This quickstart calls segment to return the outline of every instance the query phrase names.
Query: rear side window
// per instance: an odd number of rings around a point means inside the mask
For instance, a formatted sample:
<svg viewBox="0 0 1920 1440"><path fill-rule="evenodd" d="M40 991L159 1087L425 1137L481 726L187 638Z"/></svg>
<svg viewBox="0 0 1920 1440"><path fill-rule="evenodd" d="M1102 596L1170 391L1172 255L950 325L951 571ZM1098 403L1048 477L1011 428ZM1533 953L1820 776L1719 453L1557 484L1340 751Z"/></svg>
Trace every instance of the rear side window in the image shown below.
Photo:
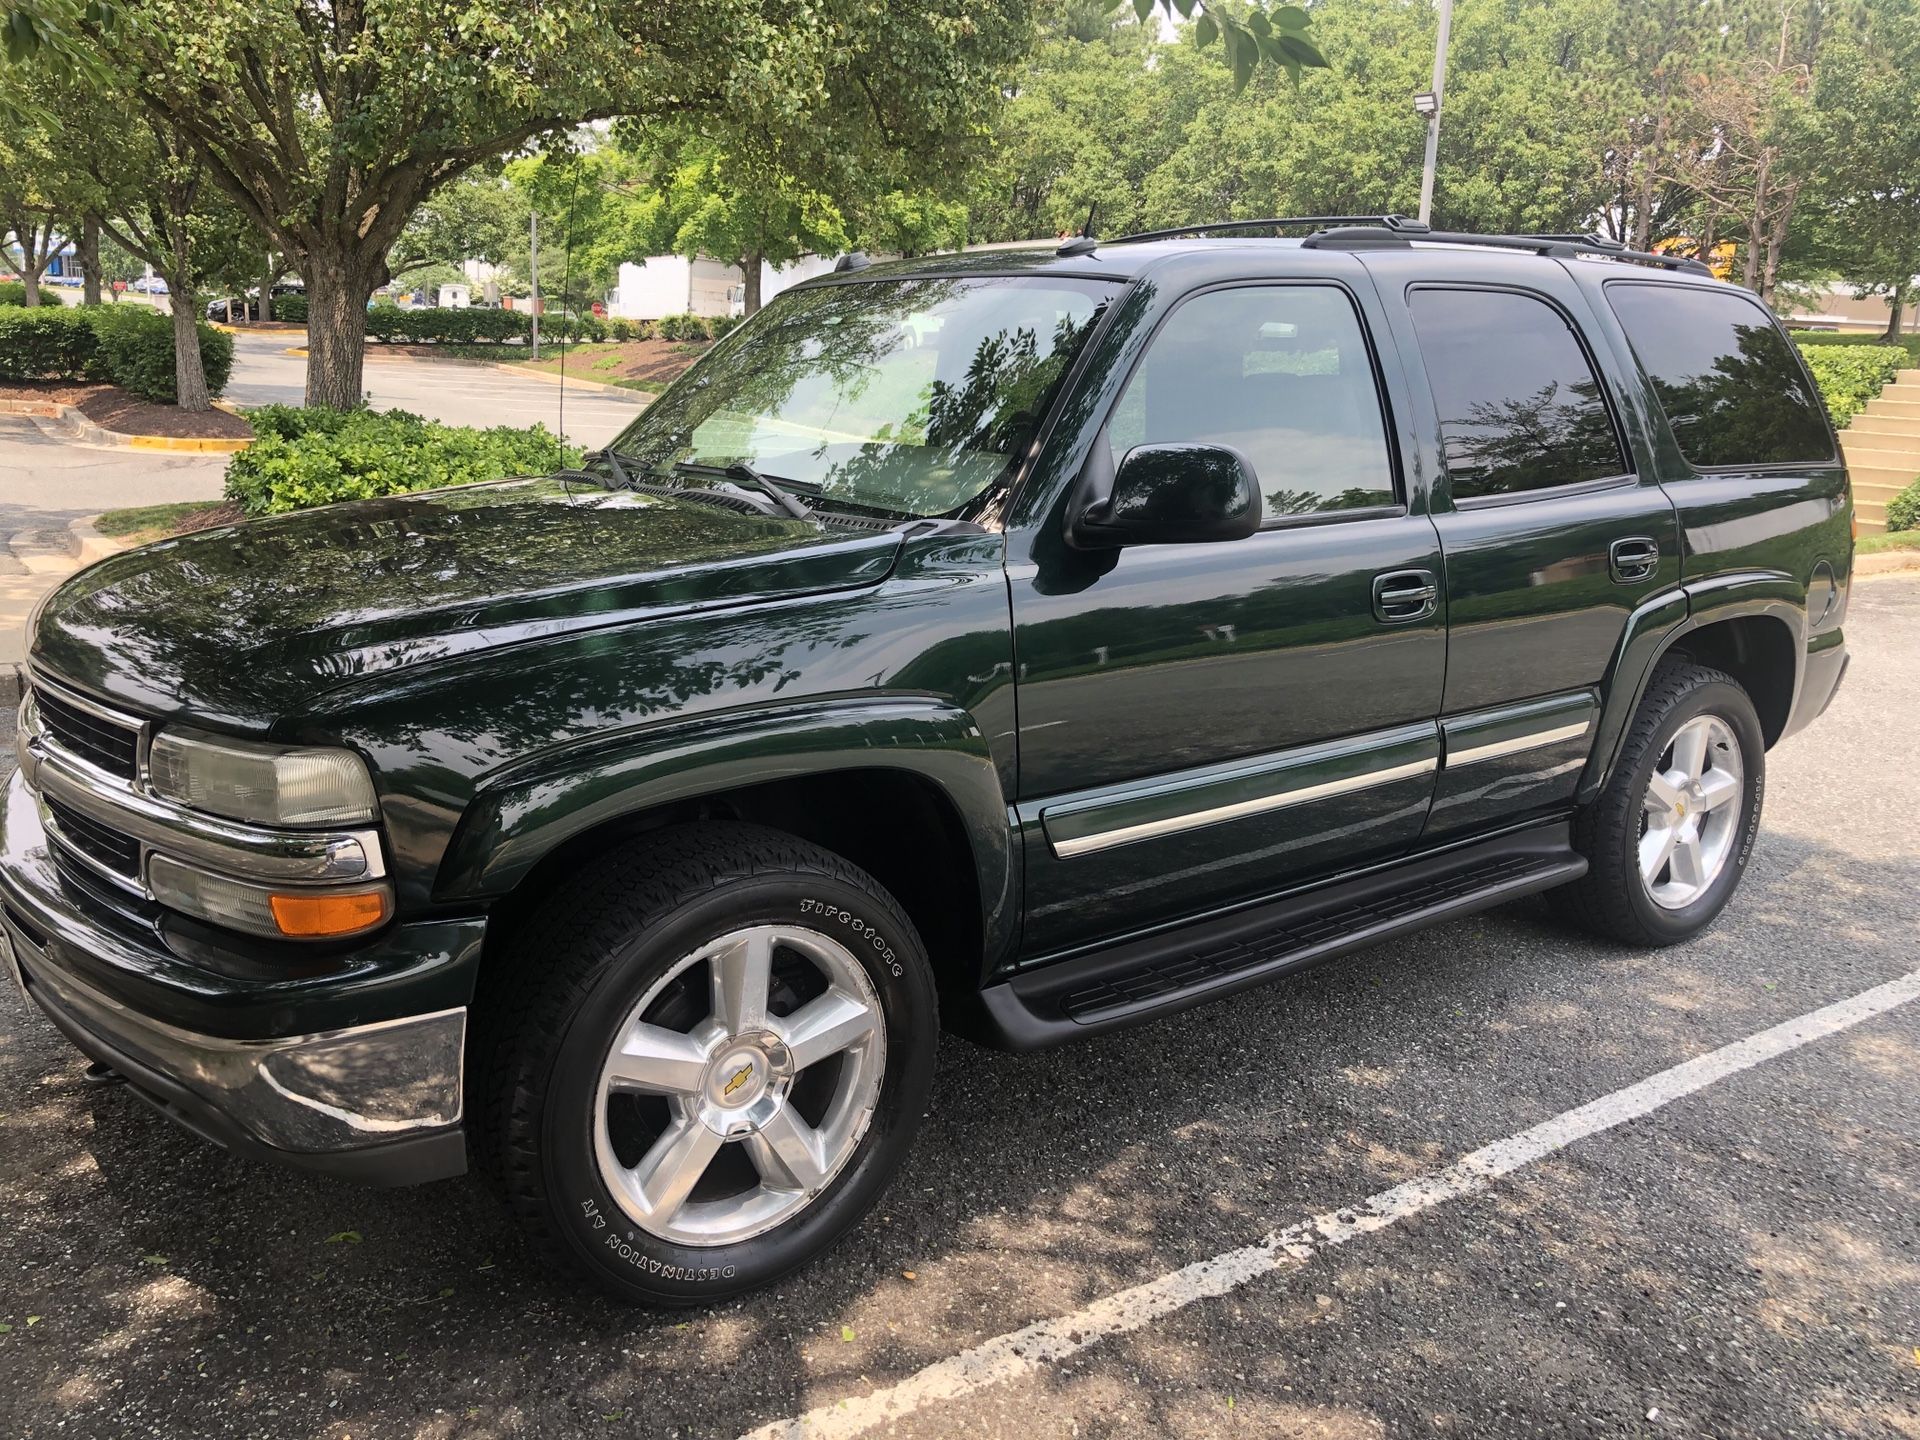
<svg viewBox="0 0 1920 1440"><path fill-rule="evenodd" d="M1180 442L1225 444L1240 450L1252 465L1270 518L1360 509L1397 503L1380 399L1360 320L1346 292L1331 285L1243 286L1201 294L1180 306L1161 328L1130 380L1109 423L1108 434L1116 461L1138 444Z"/></svg>
<svg viewBox="0 0 1920 1440"><path fill-rule="evenodd" d="M1455 500L1508 495L1624 475L1628 470L1600 385L1570 325L1556 308L1534 297L1510 292L1421 288L1409 294L1420 350L1440 415L1446 464Z"/></svg>
<svg viewBox="0 0 1920 1440"><path fill-rule="evenodd" d="M1701 468L1831 461L1834 449L1824 414L1788 341L1761 306L1734 293L1670 285L1618 283L1606 286L1606 294L1658 396L1680 449L1691 464Z"/></svg>

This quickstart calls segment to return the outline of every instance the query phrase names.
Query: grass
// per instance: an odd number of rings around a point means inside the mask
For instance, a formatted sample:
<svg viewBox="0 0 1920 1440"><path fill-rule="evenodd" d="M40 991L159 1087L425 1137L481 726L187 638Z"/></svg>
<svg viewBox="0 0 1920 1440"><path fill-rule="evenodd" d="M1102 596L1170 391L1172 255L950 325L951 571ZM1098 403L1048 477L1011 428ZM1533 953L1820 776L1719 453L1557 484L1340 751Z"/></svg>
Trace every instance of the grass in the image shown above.
<svg viewBox="0 0 1920 1440"><path fill-rule="evenodd" d="M208 523L225 523L240 517L226 513L226 502L215 500L182 502L125 508L106 512L93 523L101 534L142 544L194 529L206 528ZM207 522L182 524L202 516L208 517Z"/></svg>
<svg viewBox="0 0 1920 1440"><path fill-rule="evenodd" d="M1857 544L1857 552L1862 555L1905 550L1920 550L1920 529L1893 533L1877 533L1860 535Z"/></svg>

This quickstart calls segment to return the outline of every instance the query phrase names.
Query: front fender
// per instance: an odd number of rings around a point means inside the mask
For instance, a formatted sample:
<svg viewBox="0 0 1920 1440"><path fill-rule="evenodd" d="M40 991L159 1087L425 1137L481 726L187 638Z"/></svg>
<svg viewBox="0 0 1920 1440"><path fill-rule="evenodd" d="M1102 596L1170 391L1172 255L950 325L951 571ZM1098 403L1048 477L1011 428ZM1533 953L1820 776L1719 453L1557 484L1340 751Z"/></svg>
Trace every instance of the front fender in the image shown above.
<svg viewBox="0 0 1920 1440"><path fill-rule="evenodd" d="M1017 920L1017 865L1008 807L986 738L969 712L937 701L877 697L671 723L538 757L492 777L470 802L452 837L435 884L435 899L450 903L492 899L510 891L554 848L601 826L665 805L775 780L876 768L906 771L941 791L959 816L975 866L986 953L997 954L1011 941Z"/></svg>

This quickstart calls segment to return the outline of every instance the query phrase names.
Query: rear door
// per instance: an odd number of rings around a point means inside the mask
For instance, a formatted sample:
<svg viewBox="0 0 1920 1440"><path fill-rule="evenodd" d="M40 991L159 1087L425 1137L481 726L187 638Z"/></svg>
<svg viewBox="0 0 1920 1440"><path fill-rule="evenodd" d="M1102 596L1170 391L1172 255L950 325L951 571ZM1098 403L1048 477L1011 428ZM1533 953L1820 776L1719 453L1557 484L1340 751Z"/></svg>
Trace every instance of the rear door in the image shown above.
<svg viewBox="0 0 1920 1440"><path fill-rule="evenodd" d="M1231 444L1251 461L1265 500L1265 528L1239 541L1075 552L1059 544L1060 507L1009 563L1017 660L1022 823L1027 837L1026 950L1038 953L1276 892L1322 872L1403 852L1417 839L1432 795L1445 650L1436 532L1407 493L1382 377L1378 303L1352 261L1354 288L1330 279L1220 284L1187 296L1162 317L1095 439L1119 461L1133 445L1177 441Z"/></svg>
<svg viewBox="0 0 1920 1440"><path fill-rule="evenodd" d="M1420 250L1369 257L1369 267L1394 304L1397 322L1432 407L1419 426L1437 478L1432 514L1442 547L1449 608L1449 650L1442 718L1445 758L1425 839L1506 825L1570 801L1592 744L1601 688L1633 611L1678 583L1680 555L1675 511L1652 470L1640 412L1618 376L1605 369L1590 338L1596 326L1582 294L1559 263L1543 258Z"/></svg>

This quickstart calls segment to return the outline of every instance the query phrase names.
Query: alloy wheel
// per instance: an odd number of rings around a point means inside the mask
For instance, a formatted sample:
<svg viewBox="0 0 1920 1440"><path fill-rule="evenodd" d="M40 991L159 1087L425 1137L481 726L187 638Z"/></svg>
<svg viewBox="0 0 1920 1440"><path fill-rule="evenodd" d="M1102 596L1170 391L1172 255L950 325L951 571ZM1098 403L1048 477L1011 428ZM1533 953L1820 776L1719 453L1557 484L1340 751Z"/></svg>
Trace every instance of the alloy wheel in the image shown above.
<svg viewBox="0 0 1920 1440"><path fill-rule="evenodd" d="M630 1220L669 1243L706 1247L736 1244L791 1220L829 1185L857 1150L876 1110L885 1071L885 1021L874 983L850 951L825 934L799 926L764 923L729 932L676 962L644 995L619 1028L601 1071L595 1102L595 1154L601 1177Z"/></svg>
<svg viewBox="0 0 1920 1440"><path fill-rule="evenodd" d="M1650 777L1643 800L1638 855L1638 869L1649 898L1664 909L1681 909L1701 899L1723 871L1738 839L1744 790L1744 770L1738 740L1729 722L1714 714L1701 714L1687 721L1675 734Z"/></svg>

